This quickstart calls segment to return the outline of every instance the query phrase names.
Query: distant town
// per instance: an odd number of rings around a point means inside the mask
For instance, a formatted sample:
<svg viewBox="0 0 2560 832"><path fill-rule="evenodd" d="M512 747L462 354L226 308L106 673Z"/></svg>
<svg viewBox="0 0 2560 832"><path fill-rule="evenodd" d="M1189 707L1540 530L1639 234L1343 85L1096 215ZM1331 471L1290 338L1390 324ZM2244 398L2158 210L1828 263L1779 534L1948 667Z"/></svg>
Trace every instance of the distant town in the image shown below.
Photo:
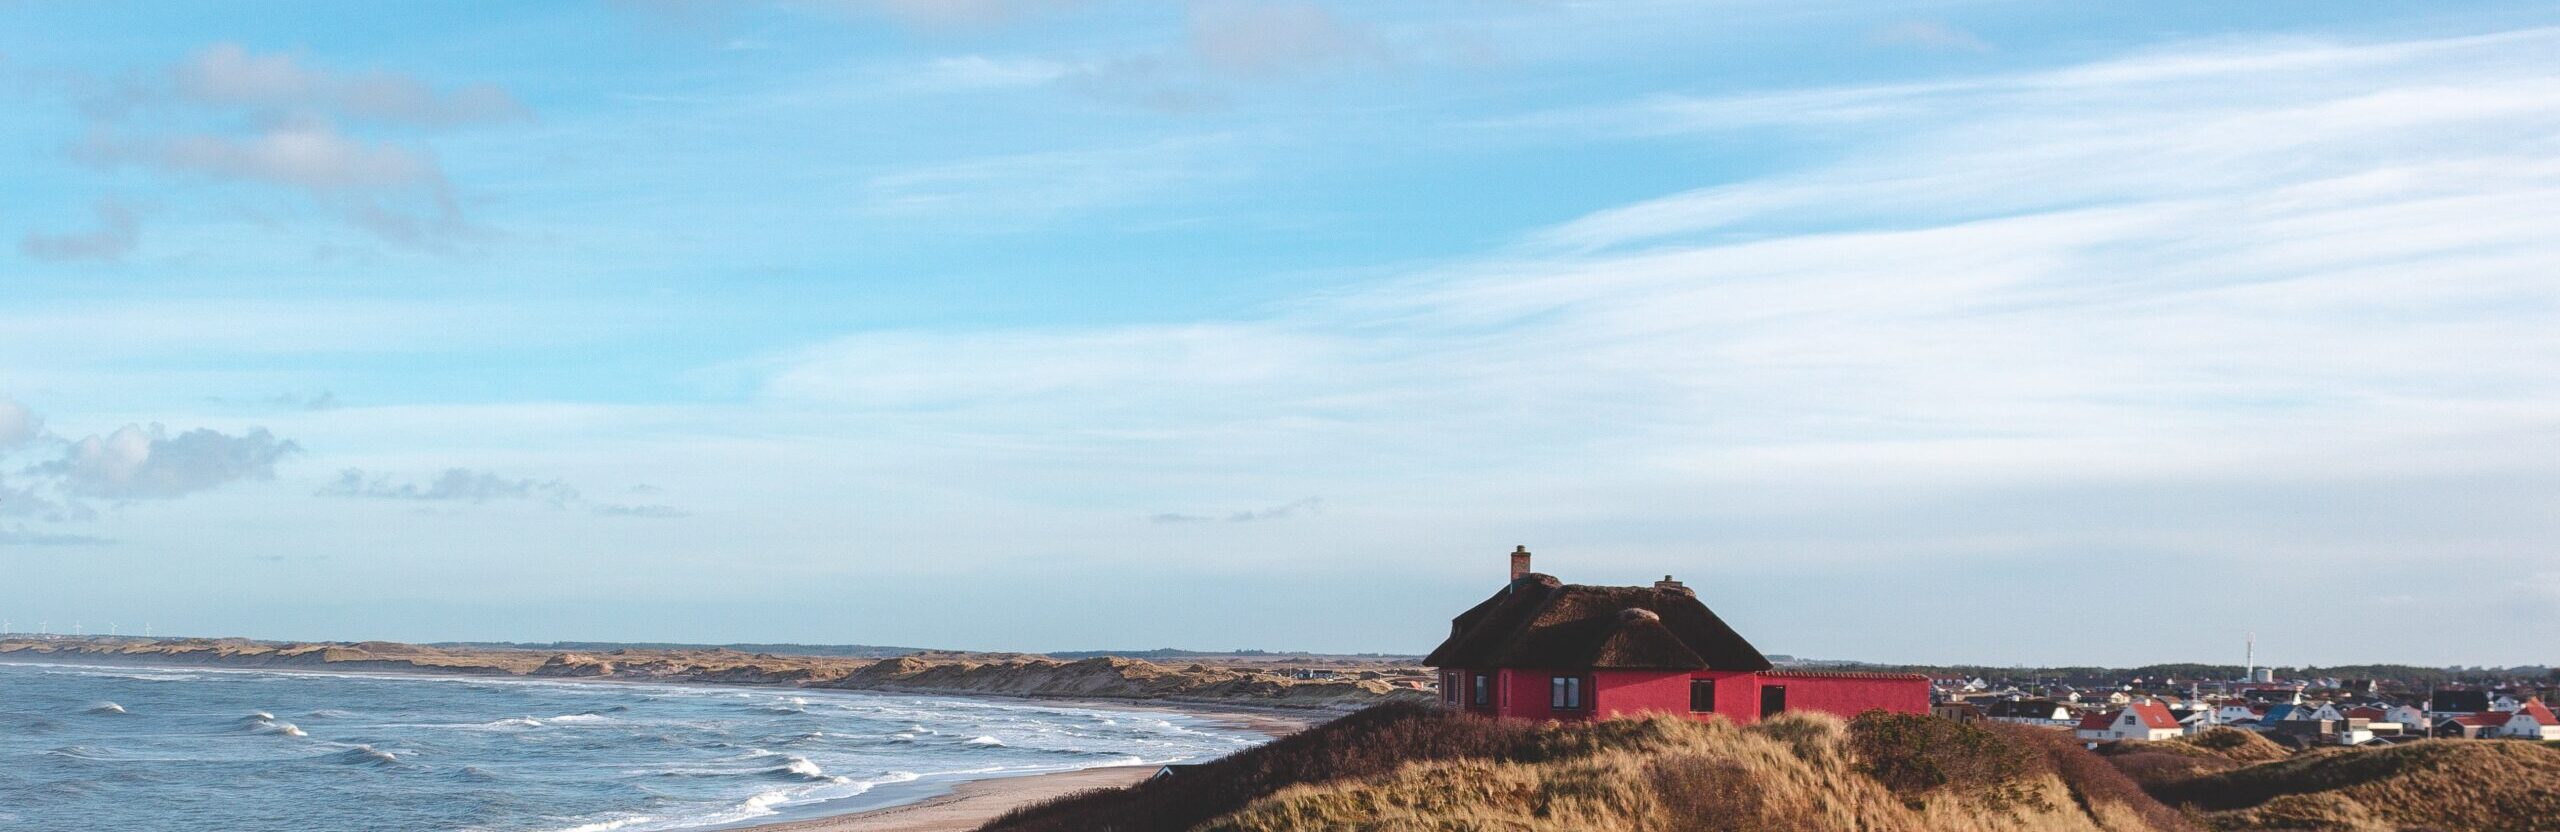
<svg viewBox="0 0 2560 832"><path fill-rule="evenodd" d="M2289 748L2391 744L2429 738L2452 739L2560 741L2560 722L2544 698L2560 693L2560 670L2536 667L2465 671L2385 666L2365 668L2379 673L2361 676L2323 675L2288 676L2270 668L2227 668L2241 672L2225 677L2197 665L2186 674L2153 669L2020 677L1995 674L1932 676L1933 714L1961 721L1990 721L2067 730L2085 741L2156 740L2195 735L2220 727L2250 730Z"/></svg>

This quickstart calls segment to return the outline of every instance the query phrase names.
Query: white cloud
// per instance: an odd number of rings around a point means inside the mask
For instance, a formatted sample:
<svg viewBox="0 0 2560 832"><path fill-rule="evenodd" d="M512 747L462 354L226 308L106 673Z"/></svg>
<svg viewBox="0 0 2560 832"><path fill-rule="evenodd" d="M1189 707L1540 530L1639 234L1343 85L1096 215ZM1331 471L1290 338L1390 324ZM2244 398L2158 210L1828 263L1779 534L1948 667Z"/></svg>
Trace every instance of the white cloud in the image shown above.
<svg viewBox="0 0 2560 832"><path fill-rule="evenodd" d="M31 258L50 261L118 261L135 250L139 240L139 221L132 209L115 200L102 198L94 207L101 227L94 231L51 234L30 231L21 239L20 252Z"/></svg>
<svg viewBox="0 0 2560 832"><path fill-rule="evenodd" d="M125 426L104 436L92 435L72 443L61 459L36 466L33 471L60 478L64 492L77 496L110 499L171 499L241 481L273 479L276 463L300 451L297 444L255 427L237 436L202 428L171 437L161 424Z"/></svg>
<svg viewBox="0 0 2560 832"><path fill-rule="evenodd" d="M43 432L43 423L41 418L23 404L11 399L0 397L0 454L4 454L41 436Z"/></svg>

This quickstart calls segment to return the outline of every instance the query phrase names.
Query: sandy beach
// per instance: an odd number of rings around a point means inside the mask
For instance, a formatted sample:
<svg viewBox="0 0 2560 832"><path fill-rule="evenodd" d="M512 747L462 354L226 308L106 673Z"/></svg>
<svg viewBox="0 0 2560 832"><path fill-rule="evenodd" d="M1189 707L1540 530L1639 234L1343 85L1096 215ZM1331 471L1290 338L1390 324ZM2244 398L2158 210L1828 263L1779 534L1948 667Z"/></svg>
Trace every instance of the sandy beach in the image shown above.
<svg viewBox="0 0 2560 832"><path fill-rule="evenodd" d="M1052 774L964 782L956 786L951 793L904 805L842 815L748 827L744 832L969 832L1016 807L1092 789L1113 788L1139 782L1156 770L1151 766L1124 766L1089 769Z"/></svg>
<svg viewBox="0 0 2560 832"><path fill-rule="evenodd" d="M739 828L734 832L969 832L1015 808L1087 790L1122 787L1152 776L1157 766L1115 766L1039 775L969 781L956 785L950 793L907 804L825 817L792 820ZM1172 710L1279 737L1300 731L1332 715L1171 707L1136 707L1114 702L1074 702L1082 706L1141 711Z"/></svg>

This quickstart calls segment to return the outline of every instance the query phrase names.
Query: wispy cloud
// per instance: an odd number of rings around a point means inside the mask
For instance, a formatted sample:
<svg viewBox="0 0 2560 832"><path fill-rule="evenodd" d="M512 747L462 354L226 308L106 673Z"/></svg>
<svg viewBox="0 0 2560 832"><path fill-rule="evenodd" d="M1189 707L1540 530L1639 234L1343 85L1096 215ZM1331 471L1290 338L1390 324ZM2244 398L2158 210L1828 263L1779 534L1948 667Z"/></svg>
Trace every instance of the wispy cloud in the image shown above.
<svg viewBox="0 0 2560 832"><path fill-rule="evenodd" d="M693 516L689 511L665 504L628 504L591 501L577 488L564 480L513 477L486 470L451 468L425 479L410 479L352 468L341 471L338 477L320 489L315 496L413 502L485 504L495 502L530 502L556 509L581 509L598 516L632 518L673 519ZM654 489L633 488L631 493L657 493Z"/></svg>
<svg viewBox="0 0 2560 832"><path fill-rule="evenodd" d="M1390 54L1386 45L1370 31L1339 16L1323 6L1308 2L1252 2L1248 0L1223 0L1193 4L1188 21L1188 48L1203 65L1218 72L1251 77L1274 77L1384 63Z"/></svg>
<svg viewBox="0 0 2560 832"><path fill-rule="evenodd" d="M1834 162L1589 214L1496 255L1215 325L860 334L783 357L765 390L772 401L918 418L1019 454L1209 460L1293 470L1315 458L1393 478L1431 470L1430 487L1466 494L1576 491L1540 511L1691 517L1797 513L1790 500L1826 502L1874 523L1755 543L1842 561L1887 560L1914 552L2050 552L2106 544L2199 558L2230 550L2305 552L2316 537L2333 563L2395 563L2417 556L2444 501L2417 499L2351 517L2189 512L2174 524L2119 526L2198 493L2230 505L2274 505L2307 488L2386 504L2417 477L2542 493L2549 473L2532 459L2560 403L2560 290L2546 268L2560 259L2559 91L2537 60L2548 33L2443 43L2230 46L1957 84L1847 120L1864 126ZM2482 563L2522 564L2535 521L2512 517L2469 552ZM1870 87L1797 93L1802 102L1865 102L1891 98ZM2081 528L1996 509L1940 512L1948 504L2036 506ZM1667 506L1661 494L1719 493L1715 506ZM2111 513L2056 495L2108 492Z"/></svg>
<svg viewBox="0 0 2560 832"><path fill-rule="evenodd" d="M124 105L151 105L177 101L218 108L234 108L277 118L309 114L434 128L528 120L532 113L504 89L486 83L441 89L415 76L384 71L338 72L310 66L295 55L278 53L256 54L236 43L212 45L170 69L165 85L129 86Z"/></svg>
<svg viewBox="0 0 2560 832"><path fill-rule="evenodd" d="M31 258L48 261L90 261L113 262L121 260L135 249L139 242L139 222L136 213L122 202L103 198L94 206L100 227L93 231L58 233L29 232L21 239L20 252Z"/></svg>
<svg viewBox="0 0 2560 832"><path fill-rule="evenodd" d="M71 158L101 168L137 168L167 175L270 185L299 191L330 212L386 240L421 248L443 249L484 234L464 217L459 196L432 152L410 133L373 139L349 130L349 125L370 125L414 132L527 121L531 111L501 88L483 84L442 89L410 75L381 71L341 72L318 68L291 54L252 52L239 44L213 45L157 73L136 76L122 83L86 84L85 107L94 116L90 132L70 145ZM93 238L30 238L24 246L32 256L97 256L131 250L135 223L128 212L109 216L108 230Z"/></svg>
<svg viewBox="0 0 2560 832"><path fill-rule="evenodd" d="M32 530L22 525L0 528L0 546L33 546L40 547L63 546L90 546L111 545L116 542L111 539L93 536Z"/></svg>
<svg viewBox="0 0 2560 832"><path fill-rule="evenodd" d="M427 480L406 480L383 474L370 474L360 469L345 469L336 480L318 491L318 496L328 497L410 501L486 503L492 501L533 501L563 508L581 499L580 492L563 481L505 477L491 471L451 468Z"/></svg>
<svg viewBox="0 0 2560 832"><path fill-rule="evenodd" d="M1286 519L1298 516L1319 513L1323 508L1323 499L1315 497L1308 497L1286 503L1261 509L1235 511L1222 515L1212 515L1173 513L1159 513L1148 518L1152 522L1162 524L1180 524L1213 522L1244 523Z"/></svg>
<svg viewBox="0 0 2560 832"><path fill-rule="evenodd" d="M988 227L1008 227L1020 221L1055 218L1074 211L1119 205L1175 192L1183 188L1249 176L1251 171L1214 159L1230 143L1222 136L1195 136L1152 142L1137 146L1000 155L940 163L875 176L865 184L869 211L878 215L975 219L1002 222Z"/></svg>

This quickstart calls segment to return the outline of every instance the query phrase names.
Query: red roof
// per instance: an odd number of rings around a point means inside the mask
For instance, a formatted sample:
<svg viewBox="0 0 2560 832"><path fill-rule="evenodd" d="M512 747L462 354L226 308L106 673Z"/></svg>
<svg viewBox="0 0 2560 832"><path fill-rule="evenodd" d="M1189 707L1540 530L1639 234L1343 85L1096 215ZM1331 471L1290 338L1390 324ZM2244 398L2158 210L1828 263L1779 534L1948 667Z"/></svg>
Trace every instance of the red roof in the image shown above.
<svg viewBox="0 0 2560 832"><path fill-rule="evenodd" d="M2134 703L2128 707L2140 717L2147 728L2158 729L2180 729L2180 723L2164 704L2156 700L2147 700Z"/></svg>
<svg viewBox="0 0 2560 832"><path fill-rule="evenodd" d="M2129 705L2127 709L2090 714L2083 717L2078 726L2079 730L2099 731L2108 730L2125 711L2129 710L2139 717L2145 728L2152 729L2177 730L2182 727L2166 705L2156 700L2143 700Z"/></svg>
<svg viewBox="0 0 2560 832"><path fill-rule="evenodd" d="M2448 717L2449 722L2476 727L2494 727L2503 725L2512 718L2511 714L2495 712L2482 712L2484 713L2461 714Z"/></svg>
<svg viewBox="0 0 2560 832"><path fill-rule="evenodd" d="M2359 706L2347 710L2345 716L2350 719L2359 718L2375 721L2384 721L2388 713L2382 708L2367 706Z"/></svg>
<svg viewBox="0 0 2560 832"><path fill-rule="evenodd" d="M2531 716L2543 726L2560 725L2560 717L2555 717L2554 713L2537 698L2529 700L2516 712L2508 717L2509 722L2520 716Z"/></svg>

